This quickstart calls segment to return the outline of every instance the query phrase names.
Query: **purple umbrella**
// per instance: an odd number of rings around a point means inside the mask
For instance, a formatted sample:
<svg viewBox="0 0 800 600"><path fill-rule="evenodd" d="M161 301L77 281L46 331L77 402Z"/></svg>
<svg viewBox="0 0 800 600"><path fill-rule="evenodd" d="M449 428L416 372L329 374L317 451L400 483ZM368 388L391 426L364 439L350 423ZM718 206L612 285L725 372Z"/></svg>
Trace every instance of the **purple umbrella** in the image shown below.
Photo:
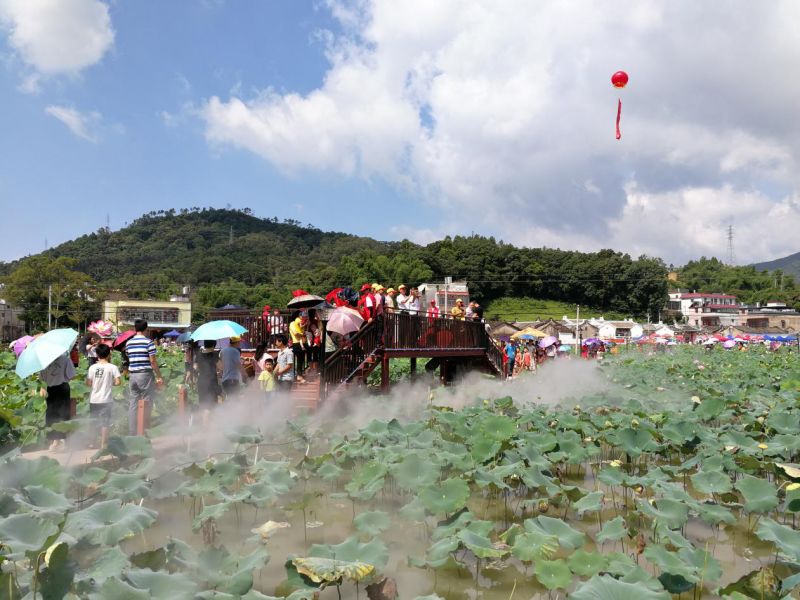
<svg viewBox="0 0 800 600"><path fill-rule="evenodd" d="M548 336L539 341L539 348L547 348L557 343L559 339L554 336Z"/></svg>
<svg viewBox="0 0 800 600"><path fill-rule="evenodd" d="M19 357L31 341L33 341L34 337L29 335L26 335L12 342L11 345L16 357Z"/></svg>
<svg viewBox="0 0 800 600"><path fill-rule="evenodd" d="M601 340L597 338L588 338L582 342L582 345L585 346L598 345L603 344Z"/></svg>

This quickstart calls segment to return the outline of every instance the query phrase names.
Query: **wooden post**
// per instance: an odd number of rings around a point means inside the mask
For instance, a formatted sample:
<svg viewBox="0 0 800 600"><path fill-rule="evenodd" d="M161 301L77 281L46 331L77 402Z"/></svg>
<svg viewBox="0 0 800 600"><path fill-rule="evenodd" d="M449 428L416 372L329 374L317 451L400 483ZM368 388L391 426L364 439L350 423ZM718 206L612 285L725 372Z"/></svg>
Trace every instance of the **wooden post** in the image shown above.
<svg viewBox="0 0 800 600"><path fill-rule="evenodd" d="M140 398L138 401L137 412L137 435L143 436L149 427L150 415L151 402Z"/></svg>
<svg viewBox="0 0 800 600"><path fill-rule="evenodd" d="M381 388L384 393L389 391L390 387L390 359L385 352L382 357L381 372Z"/></svg>
<svg viewBox="0 0 800 600"><path fill-rule="evenodd" d="M178 386L178 410L180 422L183 424L186 422L186 405L188 393L187 390L187 386L183 384Z"/></svg>
<svg viewBox="0 0 800 600"><path fill-rule="evenodd" d="M416 374L417 370L417 361L416 357L412 357L410 360L410 373L412 380Z"/></svg>
<svg viewBox="0 0 800 600"><path fill-rule="evenodd" d="M440 365L440 379L442 383L446 385L447 381L448 373L447 363L447 359L442 358Z"/></svg>

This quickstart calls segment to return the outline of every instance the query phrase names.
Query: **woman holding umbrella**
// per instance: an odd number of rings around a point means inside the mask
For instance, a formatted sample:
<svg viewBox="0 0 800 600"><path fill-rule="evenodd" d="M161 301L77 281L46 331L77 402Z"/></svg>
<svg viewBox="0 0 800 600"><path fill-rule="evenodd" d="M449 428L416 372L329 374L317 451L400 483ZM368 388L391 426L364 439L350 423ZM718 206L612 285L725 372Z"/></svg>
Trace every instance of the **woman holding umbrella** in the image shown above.
<svg viewBox="0 0 800 600"><path fill-rule="evenodd" d="M37 372L46 387L46 406L45 421L48 428L56 423L71 420L71 392L69 382L75 375L75 367L68 354L77 339L77 332L71 329L58 329L39 336L29 343L20 355L15 370L18 377L25 378ZM49 449L53 451L64 446L66 433L50 430L46 436L51 442Z"/></svg>

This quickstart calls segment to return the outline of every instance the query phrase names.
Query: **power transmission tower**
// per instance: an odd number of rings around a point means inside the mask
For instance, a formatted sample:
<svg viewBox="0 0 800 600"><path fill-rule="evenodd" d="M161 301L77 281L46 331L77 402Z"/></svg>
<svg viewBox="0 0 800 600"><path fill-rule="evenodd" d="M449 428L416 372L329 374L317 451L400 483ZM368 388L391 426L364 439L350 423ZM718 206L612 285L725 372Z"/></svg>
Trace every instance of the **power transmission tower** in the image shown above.
<svg viewBox="0 0 800 600"><path fill-rule="evenodd" d="M734 230L733 225L729 225L727 230L728 250L727 262L731 266L735 264L734 243Z"/></svg>

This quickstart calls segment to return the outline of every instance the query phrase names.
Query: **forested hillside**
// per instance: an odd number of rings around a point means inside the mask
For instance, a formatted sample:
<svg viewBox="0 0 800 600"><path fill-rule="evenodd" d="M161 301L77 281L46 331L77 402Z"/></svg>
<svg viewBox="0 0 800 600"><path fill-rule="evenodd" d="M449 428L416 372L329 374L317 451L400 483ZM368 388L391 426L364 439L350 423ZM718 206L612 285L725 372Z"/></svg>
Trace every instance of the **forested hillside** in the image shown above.
<svg viewBox="0 0 800 600"><path fill-rule="evenodd" d="M85 274L93 281L96 298L117 292L136 297L165 297L180 290L183 285L192 285L197 308L219 306L230 302L255 307L265 303L282 305L289 299L291 290L299 287L322 294L335 287L377 281L388 285L415 284L427 281L440 281L446 276L468 280L472 294L483 302L505 296L530 297L555 300L642 316L662 308L667 294L666 269L661 259L644 257L638 259L610 250L588 253L542 248L521 248L482 236L458 236L422 246L409 242L383 242L342 233L324 232L311 226L254 217L249 210L196 209L192 211L148 213L120 231L101 230L56 247L39 256L52 259L68 257L75 270ZM14 270L28 259L0 266L6 275L7 291L14 291Z"/></svg>
<svg viewBox="0 0 800 600"><path fill-rule="evenodd" d="M800 252L785 256L785 257L765 262L754 264L753 267L759 271L771 271L780 270L785 273L796 277L800 277Z"/></svg>
<svg viewBox="0 0 800 600"><path fill-rule="evenodd" d="M717 259L704 257L698 260L689 262L678 271L678 280L677 285L684 289L706 292L723 292L736 295L740 301L749 303L775 301L782 301L792 306L800 306L800 290L792 275L779 270L769 272L760 270L755 266L728 266Z"/></svg>

